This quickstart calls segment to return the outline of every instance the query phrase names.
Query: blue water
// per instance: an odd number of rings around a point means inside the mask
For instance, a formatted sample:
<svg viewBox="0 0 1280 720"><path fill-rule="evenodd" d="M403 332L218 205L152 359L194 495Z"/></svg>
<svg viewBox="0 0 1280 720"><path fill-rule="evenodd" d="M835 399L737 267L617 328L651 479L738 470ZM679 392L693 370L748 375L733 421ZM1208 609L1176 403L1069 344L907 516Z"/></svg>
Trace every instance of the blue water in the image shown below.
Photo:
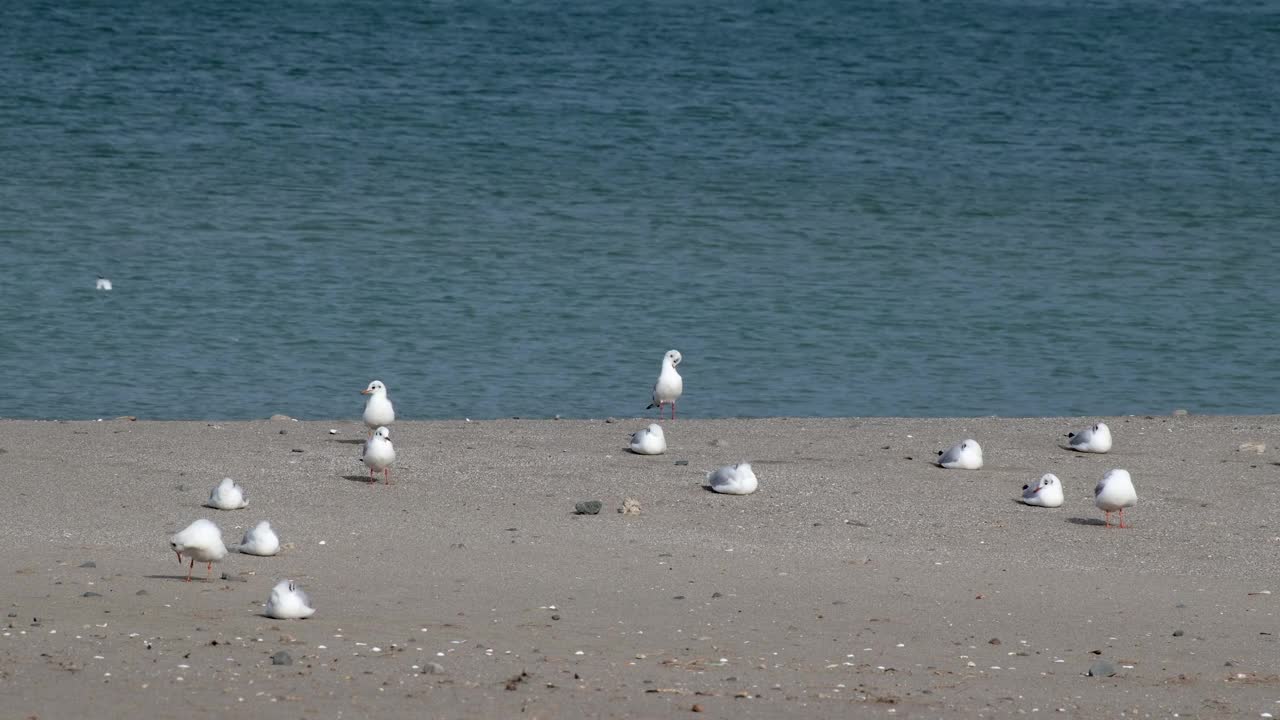
<svg viewBox="0 0 1280 720"><path fill-rule="evenodd" d="M1270 413L1280 408L1280 56L1280 2L780 1L751 0L378 2L3 3L0 16L0 417L82 418L131 414L146 418L356 417L369 379L385 380L403 418L598 416L642 413L665 350L682 350L686 417L793 415L1102 415L1172 411ZM113 292L94 291L98 273L114 280Z"/></svg>

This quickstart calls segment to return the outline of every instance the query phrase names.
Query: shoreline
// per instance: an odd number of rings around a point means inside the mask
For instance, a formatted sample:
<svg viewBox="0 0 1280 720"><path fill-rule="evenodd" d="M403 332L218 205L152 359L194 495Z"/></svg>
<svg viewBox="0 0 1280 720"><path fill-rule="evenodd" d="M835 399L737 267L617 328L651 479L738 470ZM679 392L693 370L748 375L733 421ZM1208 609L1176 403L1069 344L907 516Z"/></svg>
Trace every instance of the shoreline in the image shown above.
<svg viewBox="0 0 1280 720"><path fill-rule="evenodd" d="M709 715L842 717L895 710L897 717L1005 716L1058 709L1079 717L1114 716L1118 709L1217 716L1278 711L1280 680L1275 674L1280 528L1271 513L1280 498L1279 416L1187 415L1071 418L801 418L664 420L668 454L642 457L625 451L627 437L653 418L412 421L391 426L398 454L389 485L369 485L357 456L366 431L358 421L0 421L0 470L7 499L0 507L9 618L0 643L0 698L17 716L75 716L102 706L160 717L214 717L248 704L267 718L360 713L383 717L666 716L699 708ZM260 519L270 519L286 549L273 559L233 554L214 567L216 582L183 582L166 537L200 516L217 522L229 544ZM1106 530L1092 500L1092 485L1112 466L1131 470L1139 497L1128 530ZM306 621L273 621L259 614L272 584L288 576L310 593L318 613ZM761 480L756 494L731 498L701 489L704 472L746 458ZM1099 419L1111 425L1116 447L1104 456L1064 451L1062 435ZM1059 475L1067 492L1063 508L1031 508L1016 502L1021 486L1047 471ZM940 470L929 458L967 436L983 444L986 466L978 471ZM248 509L221 512L200 506L223 476L234 477L249 493ZM574 503L595 498L605 506L597 516L574 515ZM1100 659L1113 663L1114 678L1084 675ZM617 513L627 497L640 501L639 515ZM293 665L272 665L271 655L288 651Z"/></svg>

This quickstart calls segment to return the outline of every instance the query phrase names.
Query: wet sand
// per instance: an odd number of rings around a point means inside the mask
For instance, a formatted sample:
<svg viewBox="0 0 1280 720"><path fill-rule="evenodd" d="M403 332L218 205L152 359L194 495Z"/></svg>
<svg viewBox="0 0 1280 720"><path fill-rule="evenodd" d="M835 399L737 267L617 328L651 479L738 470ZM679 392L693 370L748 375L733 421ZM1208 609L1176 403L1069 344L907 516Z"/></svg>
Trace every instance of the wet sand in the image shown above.
<svg viewBox="0 0 1280 720"><path fill-rule="evenodd" d="M219 717L238 710L260 717L640 718L697 717L1001 717L1039 713L1071 717L1255 717L1280 713L1280 594L1280 496L1279 417L1108 417L1116 447L1104 456L1064 450L1065 434L1098 418L667 420L668 454L649 457L626 452L627 437L649 419L404 422L392 427L398 457L390 485L370 484L357 456L365 431L357 422L0 422L0 585L7 618L0 636L0 704L6 717ZM230 544L261 519L270 519L287 548L271 559L234 554L189 584L167 544L168 535L202 516L217 522ZM1139 496L1127 530L1104 529L1091 488L1113 466L1131 470ZM261 605L278 579L291 577L312 595L317 615L301 622L265 618ZM744 459L752 461L761 489L746 497L719 496L700 487L707 470ZM944 470L930 464L937 452L968 436L983 444L986 466L978 471ZM1014 499L1045 471L1061 477L1067 502L1058 510L1023 506ZM223 476L232 476L249 491L249 507L229 512L201 507ZM574 515L576 501L602 500L600 515ZM1100 660L1114 665L1113 678L1085 675ZM640 514L618 513L626 497L640 501ZM1254 441L1269 445L1263 453L1238 448ZM282 650L293 664L272 664Z"/></svg>

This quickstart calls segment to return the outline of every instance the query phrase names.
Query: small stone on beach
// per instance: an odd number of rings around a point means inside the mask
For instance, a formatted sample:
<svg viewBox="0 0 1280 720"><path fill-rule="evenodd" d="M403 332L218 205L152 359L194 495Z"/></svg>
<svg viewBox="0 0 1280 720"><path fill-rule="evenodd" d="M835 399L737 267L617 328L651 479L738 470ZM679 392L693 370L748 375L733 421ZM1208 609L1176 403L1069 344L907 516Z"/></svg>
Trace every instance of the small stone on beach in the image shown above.
<svg viewBox="0 0 1280 720"><path fill-rule="evenodd" d="M290 654L286 651L281 650L270 657L273 665L293 665L293 660Z"/></svg>
<svg viewBox="0 0 1280 720"><path fill-rule="evenodd" d="M1117 674L1117 670L1113 664L1104 660L1100 660L1091 665L1087 674L1092 677L1111 677Z"/></svg>
<svg viewBox="0 0 1280 720"><path fill-rule="evenodd" d="M79 565L80 568L97 568L95 561L87 561Z"/></svg>
<svg viewBox="0 0 1280 720"><path fill-rule="evenodd" d="M579 502L575 504L575 513L585 515L595 515L599 513L603 505L602 501L594 500Z"/></svg>

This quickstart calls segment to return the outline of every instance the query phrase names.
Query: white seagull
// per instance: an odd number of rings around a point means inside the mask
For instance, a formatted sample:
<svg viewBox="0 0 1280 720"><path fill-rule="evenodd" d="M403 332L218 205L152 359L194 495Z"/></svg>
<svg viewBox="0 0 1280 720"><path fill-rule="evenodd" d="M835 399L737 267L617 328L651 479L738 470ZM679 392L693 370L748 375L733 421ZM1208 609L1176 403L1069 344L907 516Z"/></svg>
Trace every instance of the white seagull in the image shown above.
<svg viewBox="0 0 1280 720"><path fill-rule="evenodd" d="M389 485L389 466L394 462L396 454L389 436L389 429L385 427L378 427L370 438L366 440L361 453L361 460L369 469L371 483L376 481L374 475L375 471L382 471L384 475L384 482Z"/></svg>
<svg viewBox="0 0 1280 720"><path fill-rule="evenodd" d="M1034 484L1024 485L1021 500L1024 504L1052 508L1060 507L1064 501L1062 486L1057 476L1051 473L1046 473Z"/></svg>
<svg viewBox="0 0 1280 720"><path fill-rule="evenodd" d="M1123 469L1112 469L1106 473L1095 487L1095 505L1106 513L1105 527L1110 527L1110 513L1119 511L1119 528L1125 528L1123 512L1124 508L1134 506L1137 501L1137 497L1130 473Z"/></svg>
<svg viewBox="0 0 1280 720"><path fill-rule="evenodd" d="M247 496L242 487L236 484L232 478L226 476L210 493L209 500L205 503L206 507L223 510L241 509L248 505Z"/></svg>
<svg viewBox="0 0 1280 720"><path fill-rule="evenodd" d="M715 492L728 494L745 495L754 492L758 486L757 478L748 462L740 462L734 465L725 466L707 474L706 478L709 487Z"/></svg>
<svg viewBox="0 0 1280 720"><path fill-rule="evenodd" d="M632 433L630 444L630 449L633 453L645 455L657 455L665 453L667 448L663 430L657 423L650 425L645 429Z"/></svg>
<svg viewBox="0 0 1280 720"><path fill-rule="evenodd" d="M967 439L953 446L944 452L939 450L938 464L943 468L975 470L983 468L983 454L981 446L974 439Z"/></svg>
<svg viewBox="0 0 1280 720"><path fill-rule="evenodd" d="M272 590L266 605L266 614L270 617L280 619L301 619L310 617L315 613L315 609L309 606L309 597L289 580L281 580Z"/></svg>
<svg viewBox="0 0 1280 720"><path fill-rule="evenodd" d="M645 409L659 408L659 418L662 414L662 407L667 404L671 405L671 418L675 420L676 402L682 394L683 389L682 378L675 368L683 360L680 352L674 349L667 352L663 358L661 372L652 392L652 403Z"/></svg>
<svg viewBox="0 0 1280 720"><path fill-rule="evenodd" d="M280 551L280 540L268 521L264 520L246 532L238 548L240 553L261 556L274 556Z"/></svg>
<svg viewBox="0 0 1280 720"><path fill-rule="evenodd" d="M395 414L392 403L388 397L386 386L379 380L373 380L361 394L369 395L363 415L363 421L372 431L380 426L388 426L394 422Z"/></svg>
<svg viewBox="0 0 1280 720"><path fill-rule="evenodd" d="M1077 432L1068 434L1070 449L1082 452L1099 453L1107 453L1112 447L1112 436L1108 426L1104 423L1100 422Z"/></svg>
<svg viewBox="0 0 1280 720"><path fill-rule="evenodd" d="M170 538L171 548L176 552L180 565L183 555L187 555L191 561L186 581L190 582L195 561L208 563L207 580L211 578L212 563L220 561L227 555L227 549L223 543L220 529L212 522L206 519L199 519Z"/></svg>
<svg viewBox="0 0 1280 720"><path fill-rule="evenodd" d="M102 291L110 291L113 289L111 280L100 275L98 275L96 283L96 289Z"/></svg>

